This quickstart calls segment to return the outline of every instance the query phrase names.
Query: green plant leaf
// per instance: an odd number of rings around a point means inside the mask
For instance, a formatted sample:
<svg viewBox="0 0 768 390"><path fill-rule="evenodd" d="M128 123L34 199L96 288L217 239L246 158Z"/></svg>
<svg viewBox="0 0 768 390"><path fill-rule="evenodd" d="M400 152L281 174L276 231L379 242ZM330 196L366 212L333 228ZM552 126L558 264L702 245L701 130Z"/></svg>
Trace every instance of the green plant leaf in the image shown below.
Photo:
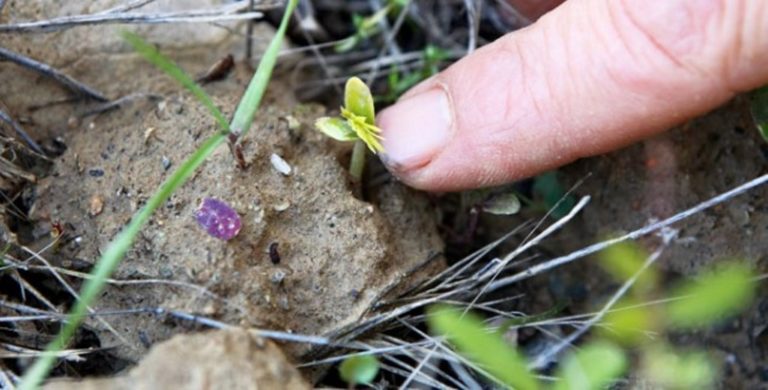
<svg viewBox="0 0 768 390"><path fill-rule="evenodd" d="M639 245L632 243L620 243L609 247L599 253L598 257L601 267L613 277L618 282L623 282L628 280L644 267L648 255ZM644 271L638 278L636 282L633 286L633 291L639 294L647 293L655 289L658 278L654 269L650 268Z"/></svg>
<svg viewBox="0 0 768 390"><path fill-rule="evenodd" d="M647 348L643 356L643 364L645 368L644 376L651 381L652 387L679 389L711 389L717 375L717 368L704 352L676 352L666 345L656 345Z"/></svg>
<svg viewBox="0 0 768 390"><path fill-rule="evenodd" d="M427 320L430 328L434 334L445 336L450 343L463 355L491 376L492 380L513 388L525 390L540 388L537 380L527 368L525 359L519 352L507 344L499 333L490 331L486 329L481 319L471 313L462 314L462 310L440 305L429 308Z"/></svg>
<svg viewBox="0 0 768 390"><path fill-rule="evenodd" d="M357 35L353 35L346 38L340 41L334 45L334 51L337 53L345 53L355 48L360 42L361 38Z"/></svg>
<svg viewBox="0 0 768 390"><path fill-rule="evenodd" d="M651 307L639 304L637 300L630 298L626 298L615 305L614 309L608 312L601 322L601 326L598 331L600 335L608 339L614 340L624 345L632 346L639 345L649 340L648 332L654 331L657 327Z"/></svg>
<svg viewBox="0 0 768 390"><path fill-rule="evenodd" d="M765 86L751 93L752 102L751 100L751 111L758 130L765 141L768 142L768 86Z"/></svg>
<svg viewBox="0 0 768 390"><path fill-rule="evenodd" d="M680 298L666 304L666 319L671 327L685 329L705 327L725 318L736 314L749 306L754 298L755 292L754 274L746 265L739 263L724 264L716 271L710 271L706 272L695 280L684 283L673 290L671 297Z"/></svg>
<svg viewBox="0 0 768 390"><path fill-rule="evenodd" d="M240 137L246 134L250 128L252 124L254 116L259 107L272 75L290 20L298 0L288 0L285 13L284 13L280 24L263 55L255 72L245 92L241 98L233 116L230 126L230 131Z"/></svg>
<svg viewBox="0 0 768 390"><path fill-rule="evenodd" d="M318 119L315 123L316 128L328 136L336 140L344 142L349 141L353 141L358 139L356 132L352 128L345 120L337 117L323 117Z"/></svg>
<svg viewBox="0 0 768 390"><path fill-rule="evenodd" d="M163 71L177 81L194 95L209 111L213 115L222 131L229 132L229 124L224 116L219 109L215 105L210 97L196 82L172 61L159 52L156 47L148 43L134 33L130 32L124 32L123 37L134 49L148 61Z"/></svg>
<svg viewBox="0 0 768 390"><path fill-rule="evenodd" d="M375 123L375 114L373 97L367 85L362 80L357 77L352 77L347 80L345 87L344 107L352 113L356 115L364 118L367 124L374 125Z"/></svg>
<svg viewBox="0 0 768 390"><path fill-rule="evenodd" d="M628 364L624 351L619 347L607 341L595 341L580 348L574 353L567 355L561 364L557 375L559 379L554 386L554 390L561 390L578 389L582 390L595 389L604 389L622 375L626 369Z"/></svg>
<svg viewBox="0 0 768 390"><path fill-rule="evenodd" d="M372 355L356 355L345 359L339 367L339 373L342 379L349 384L355 385L358 384L370 384L375 378L379 371L379 363L376 357Z"/></svg>
<svg viewBox="0 0 768 390"><path fill-rule="evenodd" d="M521 203L517 195L513 192L507 192L505 193L497 194L490 197L482 203L482 209L484 212L496 215L512 215L518 213L521 207Z"/></svg>

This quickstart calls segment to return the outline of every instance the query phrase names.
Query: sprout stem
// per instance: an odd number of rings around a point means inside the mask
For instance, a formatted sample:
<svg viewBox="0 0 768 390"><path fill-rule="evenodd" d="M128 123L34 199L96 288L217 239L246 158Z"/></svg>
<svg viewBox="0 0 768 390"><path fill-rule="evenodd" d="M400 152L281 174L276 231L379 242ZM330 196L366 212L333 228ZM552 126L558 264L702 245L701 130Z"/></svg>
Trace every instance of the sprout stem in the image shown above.
<svg viewBox="0 0 768 390"><path fill-rule="evenodd" d="M355 183L361 183L366 160L366 146L364 142L360 140L356 140L354 145L353 152L351 158L349 171Z"/></svg>

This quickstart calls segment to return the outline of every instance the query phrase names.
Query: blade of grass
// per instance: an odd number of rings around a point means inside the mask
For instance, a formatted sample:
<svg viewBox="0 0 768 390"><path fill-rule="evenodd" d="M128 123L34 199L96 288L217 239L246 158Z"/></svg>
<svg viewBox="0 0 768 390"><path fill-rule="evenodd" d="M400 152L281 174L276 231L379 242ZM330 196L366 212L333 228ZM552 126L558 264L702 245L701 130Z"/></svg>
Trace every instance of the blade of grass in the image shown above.
<svg viewBox="0 0 768 390"><path fill-rule="evenodd" d="M66 346L85 316L86 308L94 301L101 291L107 279L118 265L140 231L156 209L164 203L176 189L184 183L215 149L227 140L227 129L236 127L228 126L221 113L204 91L197 86L187 75L153 48L136 36L132 36L137 49L151 61L185 86L210 110L223 130L211 137L194 153L161 186L117 237L111 242L92 272L92 277L85 282L81 292L81 299L76 302L69 315L68 320L58 335L46 348L46 352L26 371L18 388L22 390L36 389L50 372L56 357L56 352ZM267 86L289 20L298 0L289 0L282 22L250 83L245 95L238 106L237 113L246 104L250 110L243 113L251 122Z"/></svg>
<svg viewBox="0 0 768 390"><path fill-rule="evenodd" d="M170 76L191 92L211 113L215 118L220 128L227 132L229 131L229 124L224 116L206 92L188 75L174 63L158 51L155 46L150 44L134 33L130 32L124 32L123 37L133 48L147 60Z"/></svg>
<svg viewBox="0 0 768 390"><path fill-rule="evenodd" d="M240 137L247 133L253 121L254 115L260 104L275 65L283 39L285 35L293 10L298 0L290 0L274 38L272 39L261 60L257 69L236 110L230 127L230 131Z"/></svg>

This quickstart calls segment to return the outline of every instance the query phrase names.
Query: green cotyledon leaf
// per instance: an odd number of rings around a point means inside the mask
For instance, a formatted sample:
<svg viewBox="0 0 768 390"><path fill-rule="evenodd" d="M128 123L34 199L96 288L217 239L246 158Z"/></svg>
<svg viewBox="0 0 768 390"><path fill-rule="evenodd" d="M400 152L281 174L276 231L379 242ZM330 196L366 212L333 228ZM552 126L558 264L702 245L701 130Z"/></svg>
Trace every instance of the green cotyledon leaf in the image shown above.
<svg viewBox="0 0 768 390"><path fill-rule="evenodd" d="M353 77L348 79L345 86L344 107L354 115L364 117L366 124L375 125L375 114L373 97L367 85L358 77Z"/></svg>
<svg viewBox="0 0 768 390"><path fill-rule="evenodd" d="M339 141L345 142L346 141L353 141L358 139L357 135L353 128L346 121L341 118L333 117L321 117L315 123L315 127L328 136Z"/></svg>

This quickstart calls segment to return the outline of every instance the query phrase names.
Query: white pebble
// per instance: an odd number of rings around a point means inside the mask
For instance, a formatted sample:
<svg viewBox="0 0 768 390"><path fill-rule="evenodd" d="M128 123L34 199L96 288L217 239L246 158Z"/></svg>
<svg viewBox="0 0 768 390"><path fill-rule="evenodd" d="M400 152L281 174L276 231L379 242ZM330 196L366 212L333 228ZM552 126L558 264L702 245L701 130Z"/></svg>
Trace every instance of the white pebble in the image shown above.
<svg viewBox="0 0 768 390"><path fill-rule="evenodd" d="M270 161L272 165L277 171L286 176L290 175L292 171L291 166L280 156L274 153L272 153L270 157Z"/></svg>

